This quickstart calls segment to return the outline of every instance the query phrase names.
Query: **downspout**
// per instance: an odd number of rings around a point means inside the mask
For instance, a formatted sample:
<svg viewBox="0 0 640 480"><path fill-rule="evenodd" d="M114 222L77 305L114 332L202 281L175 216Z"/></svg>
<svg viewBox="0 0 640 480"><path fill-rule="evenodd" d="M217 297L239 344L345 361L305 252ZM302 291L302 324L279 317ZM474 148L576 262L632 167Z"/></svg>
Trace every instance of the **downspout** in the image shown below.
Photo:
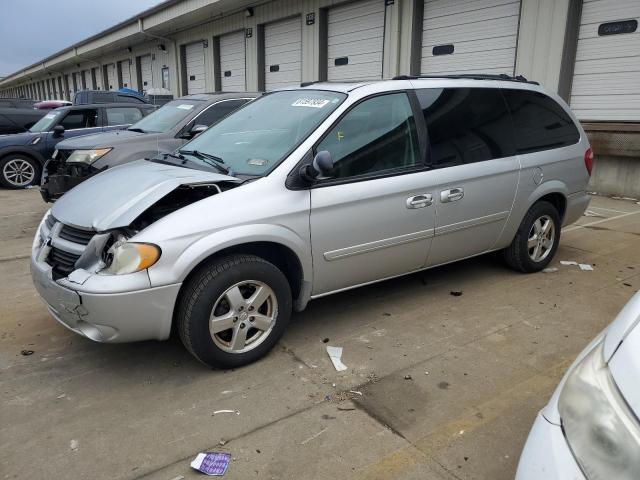
<svg viewBox="0 0 640 480"><path fill-rule="evenodd" d="M173 46L174 58L176 72L177 88L177 97L180 97L182 92L181 77L179 70L179 54L176 40L171 38L158 35L149 32L144 30L143 22L143 18L138 18L138 22L139 32L144 35L153 38L161 40L167 42L171 42Z"/></svg>

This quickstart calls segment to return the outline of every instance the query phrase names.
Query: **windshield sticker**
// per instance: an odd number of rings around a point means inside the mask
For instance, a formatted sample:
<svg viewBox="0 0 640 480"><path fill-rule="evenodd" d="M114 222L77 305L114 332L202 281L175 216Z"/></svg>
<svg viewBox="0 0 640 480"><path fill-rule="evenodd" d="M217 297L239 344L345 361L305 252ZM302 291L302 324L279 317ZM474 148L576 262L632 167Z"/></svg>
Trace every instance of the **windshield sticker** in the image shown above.
<svg viewBox="0 0 640 480"><path fill-rule="evenodd" d="M182 105L178 105L177 108L187 110L189 110L193 108L193 105L185 104L180 104Z"/></svg>
<svg viewBox="0 0 640 480"><path fill-rule="evenodd" d="M322 108L329 103L329 100L324 99L304 98L298 98L291 106L299 107Z"/></svg>
<svg viewBox="0 0 640 480"><path fill-rule="evenodd" d="M45 118L49 119L53 119L56 118L57 114L53 113L50 113L45 115Z"/></svg>
<svg viewBox="0 0 640 480"><path fill-rule="evenodd" d="M246 162L250 165L255 166L265 166L267 163L267 161L263 159L250 159Z"/></svg>

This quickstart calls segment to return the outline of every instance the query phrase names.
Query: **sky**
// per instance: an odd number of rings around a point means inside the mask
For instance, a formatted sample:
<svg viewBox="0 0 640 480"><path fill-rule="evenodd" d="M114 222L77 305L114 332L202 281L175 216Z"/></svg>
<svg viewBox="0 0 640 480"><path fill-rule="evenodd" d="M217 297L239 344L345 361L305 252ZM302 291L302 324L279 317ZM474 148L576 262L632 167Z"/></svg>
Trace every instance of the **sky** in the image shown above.
<svg viewBox="0 0 640 480"><path fill-rule="evenodd" d="M8 75L114 25L161 2L160 0L0 0L0 77Z"/></svg>

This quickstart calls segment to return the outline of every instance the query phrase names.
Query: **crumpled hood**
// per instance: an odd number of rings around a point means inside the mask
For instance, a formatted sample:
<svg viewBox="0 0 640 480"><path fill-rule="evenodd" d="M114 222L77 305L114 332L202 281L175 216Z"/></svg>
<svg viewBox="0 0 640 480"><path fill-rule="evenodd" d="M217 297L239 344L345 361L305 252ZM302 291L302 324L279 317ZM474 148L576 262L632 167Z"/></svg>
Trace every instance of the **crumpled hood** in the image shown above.
<svg viewBox="0 0 640 480"><path fill-rule="evenodd" d="M62 196L53 206L51 210L52 215L62 223L81 228L92 228L100 232L115 228L127 226L143 212L163 197L181 185L211 183L224 181L241 182L238 179L217 173L191 169L142 160L109 169L81 183Z"/></svg>
<svg viewBox="0 0 640 480"><path fill-rule="evenodd" d="M148 134L126 130L115 130L108 132L86 135L61 141L56 147L59 150L67 150L90 149L98 147L114 147L128 142L135 137L154 135L155 134Z"/></svg>
<svg viewBox="0 0 640 480"><path fill-rule="evenodd" d="M29 144L37 137L41 135L45 135L47 133L38 133L24 132L22 133L11 134L5 135L0 135L0 148L11 146L21 146Z"/></svg>

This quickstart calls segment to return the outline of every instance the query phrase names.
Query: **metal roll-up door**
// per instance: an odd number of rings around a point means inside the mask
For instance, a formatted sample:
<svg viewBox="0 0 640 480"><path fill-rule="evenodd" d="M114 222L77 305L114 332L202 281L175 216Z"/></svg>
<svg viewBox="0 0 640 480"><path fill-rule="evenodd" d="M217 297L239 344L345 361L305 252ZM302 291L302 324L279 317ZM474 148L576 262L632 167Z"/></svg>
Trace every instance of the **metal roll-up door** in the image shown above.
<svg viewBox="0 0 640 480"><path fill-rule="evenodd" d="M570 101L571 108L580 120L603 121L640 121L640 25L640 2L636 0L596 0L583 3Z"/></svg>
<svg viewBox="0 0 640 480"><path fill-rule="evenodd" d="M91 78L91 74L90 70L86 70L82 72L82 78L83 84L82 82L83 89L91 89L93 88Z"/></svg>
<svg viewBox="0 0 640 480"><path fill-rule="evenodd" d="M115 64L108 64L107 67L107 78L108 84L105 90L117 90L118 88L116 80Z"/></svg>
<svg viewBox="0 0 640 480"><path fill-rule="evenodd" d="M222 91L246 91L245 68L245 36L244 31L240 31L223 35L219 37L220 57L220 83Z"/></svg>
<svg viewBox="0 0 640 480"><path fill-rule="evenodd" d="M302 30L300 17L290 19L265 25L264 30L265 65L265 90L268 91L289 86L299 86L301 79L301 34Z"/></svg>
<svg viewBox="0 0 640 480"><path fill-rule="evenodd" d="M329 9L327 19L327 55L328 61L327 80L332 81L346 81L382 78L385 8L385 0L367 0L355 2Z"/></svg>
<svg viewBox="0 0 640 480"><path fill-rule="evenodd" d="M185 46L186 73L187 79L187 93L190 94L205 93L205 70L204 47L202 41Z"/></svg>
<svg viewBox="0 0 640 480"><path fill-rule="evenodd" d="M102 69L100 68L94 68L93 70L93 74L95 77L96 90L101 90L103 89L102 80Z"/></svg>
<svg viewBox="0 0 640 480"><path fill-rule="evenodd" d="M151 55L140 56L140 76L142 83L140 90L150 90L153 86L152 63L152 59Z"/></svg>
<svg viewBox="0 0 640 480"><path fill-rule="evenodd" d="M120 62L120 69L121 75L122 87L127 88L131 88L131 75L130 64L129 60L125 60Z"/></svg>
<svg viewBox="0 0 640 480"><path fill-rule="evenodd" d="M467 73L514 74L520 9L520 0L425 0L424 5L421 65L421 73L427 75L437 75Z"/></svg>

